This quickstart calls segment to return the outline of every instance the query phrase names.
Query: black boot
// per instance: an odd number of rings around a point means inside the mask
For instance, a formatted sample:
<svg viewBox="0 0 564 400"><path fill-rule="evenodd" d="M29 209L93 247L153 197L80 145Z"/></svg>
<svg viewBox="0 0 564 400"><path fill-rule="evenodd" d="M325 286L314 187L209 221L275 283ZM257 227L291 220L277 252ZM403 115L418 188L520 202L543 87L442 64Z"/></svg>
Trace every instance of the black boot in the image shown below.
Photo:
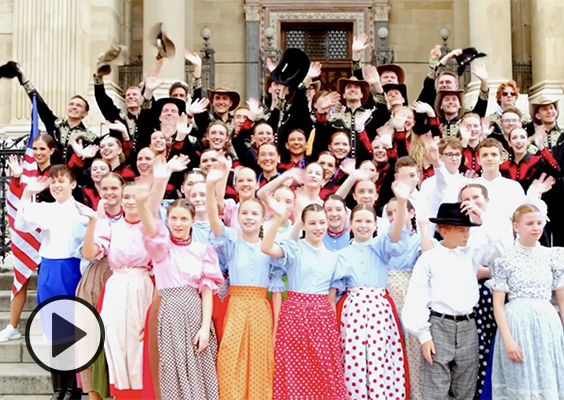
<svg viewBox="0 0 564 400"><path fill-rule="evenodd" d="M51 400L59 400L61 399L63 395L61 390L56 390L51 398Z"/></svg>
<svg viewBox="0 0 564 400"><path fill-rule="evenodd" d="M73 396L72 396L73 394L72 389L67 389L64 394L64 397L60 400L72 400Z"/></svg>

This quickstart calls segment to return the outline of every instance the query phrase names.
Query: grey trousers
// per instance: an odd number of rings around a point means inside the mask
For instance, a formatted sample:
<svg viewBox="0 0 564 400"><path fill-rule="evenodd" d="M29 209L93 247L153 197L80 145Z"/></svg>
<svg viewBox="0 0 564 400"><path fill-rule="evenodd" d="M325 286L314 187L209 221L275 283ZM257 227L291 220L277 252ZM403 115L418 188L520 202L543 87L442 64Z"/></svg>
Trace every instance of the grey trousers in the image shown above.
<svg viewBox="0 0 564 400"><path fill-rule="evenodd" d="M461 321L457 322L439 317L431 316L430 321L431 325L430 329L434 343L436 353L433 357L433 364L431 365L423 358L421 362L420 377L420 391L425 400L447 400L451 399L462 400L472 400L474 396L478 377L479 359L479 343L475 319Z"/></svg>

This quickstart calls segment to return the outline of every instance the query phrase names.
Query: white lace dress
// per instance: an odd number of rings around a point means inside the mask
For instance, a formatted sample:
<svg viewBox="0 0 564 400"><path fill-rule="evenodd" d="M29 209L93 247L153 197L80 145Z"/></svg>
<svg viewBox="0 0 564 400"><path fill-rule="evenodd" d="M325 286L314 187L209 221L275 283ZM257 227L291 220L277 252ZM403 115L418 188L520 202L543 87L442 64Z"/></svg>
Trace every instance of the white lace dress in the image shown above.
<svg viewBox="0 0 564 400"><path fill-rule="evenodd" d="M507 357L501 334L496 335L494 350L492 372L492 387L493 399L530 400L564 400L564 326L555 308L550 302L553 290L564 288L564 248L548 248L538 245L533 248L526 248L517 243L502 257L493 262L492 278L487 284L494 290L507 292L509 301L505 306L510 333L523 352L524 363L514 362Z"/></svg>

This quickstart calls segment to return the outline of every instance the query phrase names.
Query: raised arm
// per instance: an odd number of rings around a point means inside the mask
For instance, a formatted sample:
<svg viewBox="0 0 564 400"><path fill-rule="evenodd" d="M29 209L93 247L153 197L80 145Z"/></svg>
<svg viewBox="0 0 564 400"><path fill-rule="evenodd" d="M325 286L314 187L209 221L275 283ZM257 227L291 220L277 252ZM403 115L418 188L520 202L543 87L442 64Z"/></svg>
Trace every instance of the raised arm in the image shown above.
<svg viewBox="0 0 564 400"><path fill-rule="evenodd" d="M400 240L405 221L407 214L407 199L409 195L410 190L408 184L402 181L395 180L392 185L392 189L397 200L397 210L392 224L390 228L389 234L391 243L396 242Z"/></svg>
<svg viewBox="0 0 564 400"><path fill-rule="evenodd" d="M212 168L206 177L206 206L208 218L211 226L212 231L217 238L224 232L224 226L219 217L216 190L221 180L224 179L224 175L222 171L218 169Z"/></svg>
<svg viewBox="0 0 564 400"><path fill-rule="evenodd" d="M295 177L301 173L299 169L295 168L286 171L262 187L257 193L257 197L264 202L267 198L271 196L276 189L281 186L287 181L291 179L295 181Z"/></svg>
<svg viewBox="0 0 564 400"><path fill-rule="evenodd" d="M278 202L272 197L268 197L267 201L274 214L270 227L265 231L261 246L261 251L266 254L274 258L281 258L285 255L282 247L275 243L275 241L278 231L282 224L288 217L285 213L286 213L284 205Z"/></svg>
<svg viewBox="0 0 564 400"><path fill-rule="evenodd" d="M153 237L157 235L157 227L155 221L155 216L150 209L149 204L149 200L151 196L151 192L148 187L144 186L137 186L136 188L135 199L140 219L143 226L143 230L148 237Z"/></svg>

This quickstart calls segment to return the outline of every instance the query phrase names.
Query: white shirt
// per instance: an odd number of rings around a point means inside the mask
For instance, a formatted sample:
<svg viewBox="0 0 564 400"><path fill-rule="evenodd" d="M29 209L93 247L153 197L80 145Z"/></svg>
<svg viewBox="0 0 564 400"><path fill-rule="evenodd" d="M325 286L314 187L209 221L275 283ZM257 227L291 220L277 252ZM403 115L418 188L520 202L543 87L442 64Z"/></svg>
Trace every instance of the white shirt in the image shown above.
<svg viewBox="0 0 564 400"><path fill-rule="evenodd" d="M80 215L78 212L75 199L71 197L63 203L34 203L29 200L21 200L14 225L17 230L28 232L41 228L41 246L38 252L42 258L55 259L62 259L74 257L80 257L79 251L80 241L75 240L76 233L80 231L80 226L88 224L88 218Z"/></svg>
<svg viewBox="0 0 564 400"><path fill-rule="evenodd" d="M402 316L403 323L406 329L417 337L420 342L424 343L432 339L429 320L430 309L440 313L451 315L466 315L472 312L479 299L477 272L478 265L485 265L502 255L508 243L507 236L503 230L496 229L495 224L487 221L486 215L483 228L471 228L471 235L467 246L463 248L448 249L441 244L422 254L416 262L405 300Z"/></svg>
<svg viewBox="0 0 564 400"><path fill-rule="evenodd" d="M441 203L454 203L459 202L460 189L472 181L459 173L452 174L442 165L434 168L435 175L424 180L420 191L425 201L427 209L427 214L431 217L436 216Z"/></svg>

